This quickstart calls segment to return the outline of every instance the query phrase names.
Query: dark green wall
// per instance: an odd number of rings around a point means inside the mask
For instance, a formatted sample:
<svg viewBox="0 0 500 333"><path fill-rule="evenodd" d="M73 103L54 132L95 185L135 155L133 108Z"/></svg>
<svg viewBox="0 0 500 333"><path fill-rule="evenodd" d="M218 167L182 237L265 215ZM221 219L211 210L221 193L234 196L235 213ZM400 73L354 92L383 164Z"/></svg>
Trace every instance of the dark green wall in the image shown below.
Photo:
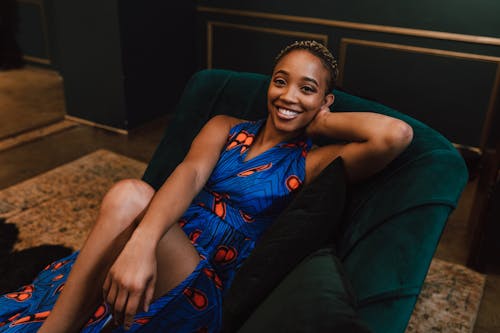
<svg viewBox="0 0 500 333"><path fill-rule="evenodd" d="M269 73L273 57L283 46L296 39L315 39L325 42L342 62L343 78L340 88L388 104L433 126L454 142L472 146L491 145L500 138L499 88L494 92L500 54L500 2L493 0L468 1L462 0L424 1L328 1L324 0L296 1L245 1L213 0L183 1L175 3L151 1L133 2L129 0L106 2L89 1L84 3L66 2L62 0L18 1L21 20L18 36L25 55L46 60L46 65L60 71L64 79L68 114L113 127L129 129L172 109L188 77L197 69L207 67L210 54L213 67ZM482 140L488 110L496 95L496 103L487 141ZM349 27L309 21L313 18L355 25ZM416 29L427 36L398 33L400 27ZM396 44L393 49L372 45L361 45L359 41ZM437 38L436 32L459 34L465 41L457 40L452 37ZM252 11L258 14L288 15L284 17L260 18L251 16ZM355 24L373 24L376 30L367 30ZM486 42L474 42L475 36L490 37ZM420 47L431 51L409 51L407 47ZM209 25L212 30L210 46L207 35ZM221 10L237 10L237 13L223 12ZM461 52L458 57L448 52Z"/></svg>
<svg viewBox="0 0 500 333"><path fill-rule="evenodd" d="M66 102L66 108L68 115L117 128L127 128L127 121L123 82L123 66L120 49L118 13L116 2L92 0L77 2L61 0L54 0L51 15L54 28L52 37L55 42L56 48L54 52L58 61L58 67L63 78Z"/></svg>
<svg viewBox="0 0 500 333"><path fill-rule="evenodd" d="M5 29L10 30L16 45L21 51L21 56L25 58L25 62L35 64L46 67L52 67L51 50L48 27L48 20L46 13L44 0L35 1L23 0L1 0L0 5L0 36L0 56L4 56L4 52L10 52L12 48L11 44L8 49L4 49L4 37Z"/></svg>
<svg viewBox="0 0 500 333"><path fill-rule="evenodd" d="M90 0L83 2L59 0L17 0L20 23L18 40L29 62L52 68L59 71L64 81L67 115L120 129L132 129L146 121L171 111L188 79L196 69L195 44L195 3L191 1L181 1L176 3L146 0L139 2L130 0L112 1L103 1Z"/></svg>
<svg viewBox="0 0 500 333"><path fill-rule="evenodd" d="M500 113L499 86L494 84L500 80L500 2L491 0L469 1L446 0L438 2L427 0L415 2L393 0L387 1L324 1L320 0L298 1L258 1L198 0L199 65L245 71L270 72L274 55L291 40L304 39L322 40L340 60L343 80L338 83L343 90L384 103L427 123L441 132L453 142L475 147L493 146L500 138ZM483 41L478 40L477 36L488 37ZM488 121L488 114L495 116Z"/></svg>
<svg viewBox="0 0 500 333"><path fill-rule="evenodd" d="M123 64L125 97L129 124L133 127L157 116L171 111L178 100L186 82L196 69L195 43L194 39L195 5L193 1L158 1L144 0L140 2L129 0L120 0L119 5L120 39L121 43L121 55Z"/></svg>
<svg viewBox="0 0 500 333"><path fill-rule="evenodd" d="M496 0L480 0L476 1L464 0L442 0L438 1L430 0L411 1L391 0L359 0L341 1L337 0L281 1L258 0L248 1L218 0L198 0L198 4L202 6L284 14L289 15L337 20L413 28L498 37L500 36L500 25L498 17L500 12L500 2Z"/></svg>

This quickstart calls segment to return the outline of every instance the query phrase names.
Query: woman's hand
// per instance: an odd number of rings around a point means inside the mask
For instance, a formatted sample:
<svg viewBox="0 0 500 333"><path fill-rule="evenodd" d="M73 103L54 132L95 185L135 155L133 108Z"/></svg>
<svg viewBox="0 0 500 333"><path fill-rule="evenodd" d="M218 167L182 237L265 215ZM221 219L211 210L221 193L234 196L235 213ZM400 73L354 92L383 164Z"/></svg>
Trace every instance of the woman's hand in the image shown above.
<svg viewBox="0 0 500 333"><path fill-rule="evenodd" d="M315 137L321 134L322 130L320 129L323 128L325 124L325 118L330 114L330 110L328 106L323 106L320 110L308 125L305 130L306 135L310 137Z"/></svg>
<svg viewBox="0 0 500 333"><path fill-rule="evenodd" d="M103 293L105 301L112 307L113 315L116 324L123 324L126 330L133 324L133 319L140 306L147 312L149 305L152 300L156 281L157 270L156 253L156 246L152 246L151 242L143 241L132 237L126 245L110 269L106 277L103 287Z"/></svg>

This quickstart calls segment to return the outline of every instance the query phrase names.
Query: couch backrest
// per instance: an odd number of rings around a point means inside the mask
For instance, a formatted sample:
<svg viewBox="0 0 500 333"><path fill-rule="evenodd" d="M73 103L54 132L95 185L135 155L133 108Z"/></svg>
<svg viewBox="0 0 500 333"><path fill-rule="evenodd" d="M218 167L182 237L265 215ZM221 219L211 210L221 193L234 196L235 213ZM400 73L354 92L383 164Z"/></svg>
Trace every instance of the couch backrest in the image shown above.
<svg viewBox="0 0 500 333"><path fill-rule="evenodd" d="M361 184L351 187L344 226L336 238L337 251L358 298L360 315L375 332L403 332L409 318L448 215L455 206L467 179L467 172L463 160L447 139L432 129L418 121L383 105L347 94L340 91L335 91L336 98L332 107L332 111L372 111L403 119L413 127L414 139L409 148L381 172ZM143 179L158 188L186 154L193 138L210 117L217 114L226 114L250 120L261 119L267 115L266 96L269 77L261 74L244 73L222 70L207 70L196 73L190 80L178 105L174 116L144 175Z"/></svg>
<svg viewBox="0 0 500 333"><path fill-rule="evenodd" d="M369 111L381 113L402 119L411 125L414 131L414 139L406 151L381 172L367 181L352 187L343 230L336 240L338 254L341 260L358 297L360 315L371 327L375 332L403 332L411 315L412 311L448 216L457 203L459 197L467 181L467 171L463 159L447 139L421 122L380 104L337 91L334 111Z"/></svg>
<svg viewBox="0 0 500 333"><path fill-rule="evenodd" d="M193 139L205 123L213 116L219 114L226 114L251 120L262 119L266 113L266 100L261 97L266 95L267 87L267 78L263 75L247 73L239 73L222 70L205 70L194 74L188 83L174 113L173 118L166 130L163 138L153 156L144 175L143 179L151 184L154 188L159 188L167 177L182 160L187 152Z"/></svg>

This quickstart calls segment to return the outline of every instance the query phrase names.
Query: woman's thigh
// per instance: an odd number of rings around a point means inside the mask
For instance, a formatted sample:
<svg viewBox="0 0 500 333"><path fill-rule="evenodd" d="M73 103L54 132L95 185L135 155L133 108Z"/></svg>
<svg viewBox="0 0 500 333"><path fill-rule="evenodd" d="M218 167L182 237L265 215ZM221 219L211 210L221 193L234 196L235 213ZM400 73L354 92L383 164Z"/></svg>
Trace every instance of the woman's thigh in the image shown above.
<svg viewBox="0 0 500 333"><path fill-rule="evenodd" d="M155 289L154 298L160 297L179 284L193 272L201 259L199 253L192 244L185 233L178 224L174 224L163 237L160 241L157 248L157 279Z"/></svg>

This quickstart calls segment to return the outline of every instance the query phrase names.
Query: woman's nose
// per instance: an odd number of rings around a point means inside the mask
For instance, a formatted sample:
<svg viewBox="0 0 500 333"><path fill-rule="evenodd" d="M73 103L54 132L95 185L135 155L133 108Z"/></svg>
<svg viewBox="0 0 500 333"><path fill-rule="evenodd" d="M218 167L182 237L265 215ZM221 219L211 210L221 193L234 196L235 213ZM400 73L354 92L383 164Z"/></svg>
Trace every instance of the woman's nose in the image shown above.
<svg viewBox="0 0 500 333"><path fill-rule="evenodd" d="M289 103L293 103L297 102L297 90L292 87L287 87L283 92L281 96L281 99Z"/></svg>

